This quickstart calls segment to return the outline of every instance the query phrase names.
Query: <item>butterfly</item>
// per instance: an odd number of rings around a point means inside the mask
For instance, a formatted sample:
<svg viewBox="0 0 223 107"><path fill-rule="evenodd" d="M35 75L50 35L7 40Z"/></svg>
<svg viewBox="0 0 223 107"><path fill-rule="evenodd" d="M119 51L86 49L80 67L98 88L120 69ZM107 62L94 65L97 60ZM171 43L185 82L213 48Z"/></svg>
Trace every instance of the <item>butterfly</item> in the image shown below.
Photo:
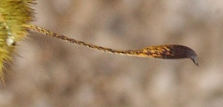
<svg viewBox="0 0 223 107"><path fill-rule="evenodd" d="M13 61L12 54L14 53L14 49L17 47L16 42L21 40L26 37L29 32L29 31L33 31L44 34L45 35L53 37L86 47L97 50L111 53L121 55L125 55L129 56L153 58L172 59L190 58L197 66L198 64L197 55L194 50L186 46L180 45L167 45L149 46L145 48L132 50L118 50L104 47L88 43L81 41L62 35L53 32L35 25L30 24L30 20L31 22L33 20L33 16L34 10L31 8L34 3L35 5L35 0L0 0L0 77L3 83L4 83L4 74L3 72L4 64L9 61Z"/></svg>

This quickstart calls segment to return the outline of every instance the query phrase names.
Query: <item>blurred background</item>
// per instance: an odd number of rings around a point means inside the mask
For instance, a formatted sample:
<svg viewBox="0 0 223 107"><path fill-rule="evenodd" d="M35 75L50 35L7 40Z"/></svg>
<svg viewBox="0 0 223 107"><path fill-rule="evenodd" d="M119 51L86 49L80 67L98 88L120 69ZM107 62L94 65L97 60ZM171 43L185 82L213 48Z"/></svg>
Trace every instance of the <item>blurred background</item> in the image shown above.
<svg viewBox="0 0 223 107"><path fill-rule="evenodd" d="M223 46L223 0L113 0L37 0L37 4L32 7L35 9L35 18L32 23L58 33L63 34L76 39L95 44L116 49L138 49L152 45L173 44L179 44L188 46L195 50L199 57L199 68L190 59L176 60L169 60L141 58L122 56L105 53L68 43L55 38L45 36L31 31L27 38L18 43L14 62L10 68L8 68L6 87L0 86L0 106L3 107L223 107L223 49L220 47Z"/></svg>

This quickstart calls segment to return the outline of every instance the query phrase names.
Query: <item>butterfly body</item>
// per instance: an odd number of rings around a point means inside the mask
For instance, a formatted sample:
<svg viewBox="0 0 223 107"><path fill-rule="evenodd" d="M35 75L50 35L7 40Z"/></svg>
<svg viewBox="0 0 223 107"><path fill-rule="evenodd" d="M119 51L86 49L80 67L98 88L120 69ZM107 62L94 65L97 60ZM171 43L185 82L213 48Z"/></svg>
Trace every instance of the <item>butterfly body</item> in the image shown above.
<svg viewBox="0 0 223 107"><path fill-rule="evenodd" d="M175 59L188 58L192 59L195 64L198 65L197 59L197 55L194 50L188 47L181 45L166 45L150 46L145 48L133 50L118 50L100 46L89 43L71 38L70 38L66 36L55 33L51 31L29 23L33 18L33 10L30 5L34 3L36 1L34 0L0 0L0 77L4 84L4 76L3 71L4 63L8 61L12 61L12 57L11 57L15 47L16 47L16 42L19 41L25 37L27 36L28 30L37 31L35 32L41 33L45 35L53 37L79 45L93 49L105 52L113 53L114 54L131 56L140 57L154 58L171 59Z"/></svg>
<svg viewBox="0 0 223 107"><path fill-rule="evenodd" d="M0 0L0 77L2 81L4 80L3 71L4 63L8 61L12 60L11 55L14 51L16 41L18 41L25 37L27 34L28 33L24 25L28 24L32 19L32 15L33 11L30 7L29 5L35 1L31 0Z"/></svg>

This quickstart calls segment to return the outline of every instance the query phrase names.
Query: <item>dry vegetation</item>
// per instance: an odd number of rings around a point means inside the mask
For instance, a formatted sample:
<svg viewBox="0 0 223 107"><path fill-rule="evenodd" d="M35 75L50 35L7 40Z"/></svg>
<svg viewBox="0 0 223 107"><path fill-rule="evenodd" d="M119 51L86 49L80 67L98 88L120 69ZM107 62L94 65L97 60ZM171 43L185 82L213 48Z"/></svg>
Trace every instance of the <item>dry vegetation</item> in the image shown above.
<svg viewBox="0 0 223 107"><path fill-rule="evenodd" d="M104 53L88 49L59 40L35 33L30 33L29 38L19 43L16 56L15 61L10 71L7 81L8 86L5 88L1 85L0 98L0 106L5 107L221 107L223 104L223 71L222 66L223 60L223 40L223 1L219 0L137 0L37 0L38 4L34 6L36 10L36 17L33 23L61 34L69 35L71 37L103 46L119 49L136 49L150 45L171 44L179 44L186 45L196 50L199 56L200 67L195 66L190 60L167 60L139 58L120 56Z"/></svg>

